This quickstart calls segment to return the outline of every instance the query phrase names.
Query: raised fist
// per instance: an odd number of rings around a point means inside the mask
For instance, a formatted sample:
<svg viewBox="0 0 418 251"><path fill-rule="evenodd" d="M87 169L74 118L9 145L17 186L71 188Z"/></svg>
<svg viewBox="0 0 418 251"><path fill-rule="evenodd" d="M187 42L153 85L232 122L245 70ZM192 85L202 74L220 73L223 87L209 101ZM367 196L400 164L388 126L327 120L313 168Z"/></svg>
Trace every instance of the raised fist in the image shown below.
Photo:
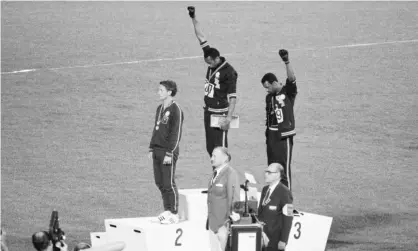
<svg viewBox="0 0 418 251"><path fill-rule="evenodd" d="M188 6L187 8L189 12L189 16L192 18L196 17L195 16L195 7L193 6Z"/></svg>
<svg viewBox="0 0 418 251"><path fill-rule="evenodd" d="M289 62L289 58L288 51L284 49L280 49L279 52L279 54L282 59L285 63L288 63Z"/></svg>

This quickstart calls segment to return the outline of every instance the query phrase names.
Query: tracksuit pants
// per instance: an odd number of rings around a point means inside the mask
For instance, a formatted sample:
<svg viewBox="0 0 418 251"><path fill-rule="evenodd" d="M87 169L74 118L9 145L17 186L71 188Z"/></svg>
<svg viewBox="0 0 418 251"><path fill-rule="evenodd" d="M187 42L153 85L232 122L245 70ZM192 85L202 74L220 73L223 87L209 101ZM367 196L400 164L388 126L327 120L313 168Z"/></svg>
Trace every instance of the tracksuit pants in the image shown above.
<svg viewBox="0 0 418 251"><path fill-rule="evenodd" d="M267 152L268 166L272 163L280 163L284 168L284 176L281 181L285 185L291 190L291 164L293 144L293 136L282 138L280 136L280 132L272 130L267 130Z"/></svg>
<svg viewBox="0 0 418 251"><path fill-rule="evenodd" d="M178 190L175 181L175 176L176 162L178 157L177 154L173 154L172 160L172 164L162 164L165 156L165 151L161 150L153 150L153 162L154 176L155 182L161 193L163 201L164 211L170 211L174 214L177 214L178 210L178 205L179 201Z"/></svg>
<svg viewBox="0 0 418 251"><path fill-rule="evenodd" d="M226 113L212 113L206 110L204 112L204 121L206 137L206 148L208 153L211 158L212 154L212 153L215 147L221 146L228 147L228 142L227 137L228 131L225 131L219 128L215 128L210 126L210 118L211 114L221 114L226 115Z"/></svg>

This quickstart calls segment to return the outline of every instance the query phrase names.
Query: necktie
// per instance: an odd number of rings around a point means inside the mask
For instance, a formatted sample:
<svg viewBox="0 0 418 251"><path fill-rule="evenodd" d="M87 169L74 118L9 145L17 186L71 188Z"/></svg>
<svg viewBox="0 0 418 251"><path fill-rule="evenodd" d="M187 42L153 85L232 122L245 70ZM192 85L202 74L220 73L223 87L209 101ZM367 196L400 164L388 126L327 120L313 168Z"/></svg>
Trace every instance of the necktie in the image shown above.
<svg viewBox="0 0 418 251"><path fill-rule="evenodd" d="M217 171L214 171L213 176L211 183L212 185L214 181L217 174Z"/></svg>
<svg viewBox="0 0 418 251"><path fill-rule="evenodd" d="M268 203L270 195L270 187L269 187L266 193L266 195L263 201L263 205L266 205Z"/></svg>

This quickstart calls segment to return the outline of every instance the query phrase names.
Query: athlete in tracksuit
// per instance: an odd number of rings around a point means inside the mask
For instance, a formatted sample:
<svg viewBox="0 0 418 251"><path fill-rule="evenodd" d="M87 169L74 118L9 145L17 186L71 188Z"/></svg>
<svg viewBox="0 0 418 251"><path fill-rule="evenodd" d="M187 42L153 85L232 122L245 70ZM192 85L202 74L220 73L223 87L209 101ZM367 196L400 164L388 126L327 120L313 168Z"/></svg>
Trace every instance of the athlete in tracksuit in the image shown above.
<svg viewBox="0 0 418 251"><path fill-rule="evenodd" d="M261 82L268 93L266 97L266 139L268 164L279 162L284 168L285 175L282 178L282 183L291 189L291 163L293 143L293 137L295 133L294 105L297 92L296 79L292 68L289 61L287 50L280 50L279 54L285 63L287 75L286 83L284 84L278 81L276 76L272 73L268 73L263 76Z"/></svg>
<svg viewBox="0 0 418 251"><path fill-rule="evenodd" d="M150 154L153 160L153 164L155 183L161 192L163 200L164 212L158 216L159 220L164 224L178 223L178 202L179 200L177 187L174 179L175 175L176 164L179 154L179 145L182 133L182 127L184 118L183 113L180 107L173 99L177 91L176 83L172 81L161 81L158 93L163 103L157 107L154 127L150 144Z"/></svg>
<svg viewBox="0 0 418 251"><path fill-rule="evenodd" d="M204 109L204 121L206 141L206 148L210 157L215 147L219 146L228 147L228 129L234 113L237 96L237 81L238 75L234 68L230 65L224 57L220 56L219 51L215 48L210 46L195 16L195 8L189 5L188 9L194 28L195 34L199 42L204 54L204 59L208 66L205 78L205 91L204 100L205 104ZM221 123L220 128L211 127L211 115L226 115L225 119Z"/></svg>

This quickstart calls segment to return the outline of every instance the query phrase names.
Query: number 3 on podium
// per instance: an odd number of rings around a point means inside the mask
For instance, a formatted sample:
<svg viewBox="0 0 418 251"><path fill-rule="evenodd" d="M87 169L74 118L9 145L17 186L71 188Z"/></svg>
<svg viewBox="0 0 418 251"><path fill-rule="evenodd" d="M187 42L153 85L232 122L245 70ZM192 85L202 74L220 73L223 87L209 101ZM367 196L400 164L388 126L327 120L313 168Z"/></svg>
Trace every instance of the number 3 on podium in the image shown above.
<svg viewBox="0 0 418 251"><path fill-rule="evenodd" d="M294 238L297 239L299 239L301 235L301 226L302 228L301 222L296 222L294 226L296 229L296 233L294 234Z"/></svg>
<svg viewBox="0 0 418 251"><path fill-rule="evenodd" d="M179 227L176 231L177 237L175 241L175 246L179 246L183 245L179 242L181 235L182 237L183 232L184 231L180 228Z"/></svg>

